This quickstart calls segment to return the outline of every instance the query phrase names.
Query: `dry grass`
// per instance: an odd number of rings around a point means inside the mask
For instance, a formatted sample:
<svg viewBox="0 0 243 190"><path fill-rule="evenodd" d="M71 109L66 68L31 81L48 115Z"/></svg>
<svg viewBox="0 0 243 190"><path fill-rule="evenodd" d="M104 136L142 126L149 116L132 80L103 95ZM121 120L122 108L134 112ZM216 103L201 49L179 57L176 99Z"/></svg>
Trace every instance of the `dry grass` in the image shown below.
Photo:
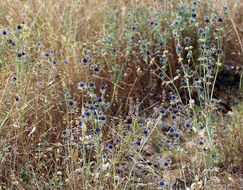
<svg viewBox="0 0 243 190"><path fill-rule="evenodd" d="M77 155L74 149L66 155L66 147L61 134L63 129L71 128L79 119L82 96L77 87L78 81L93 80L97 85L106 84L107 90L107 100L112 100L112 108L108 114L109 123L102 129L104 133L102 140L106 146L114 138L113 133L114 129L120 128L119 118L128 121L124 116L129 115L129 101L131 97L139 99L137 104L144 104L143 110L146 114L151 111L147 108L161 100L164 87L159 81L153 88L150 83L153 75L143 64L133 57L127 56L126 50L120 52L115 60L109 60L108 52L100 55L98 50L102 49L102 40L111 28L109 16L117 14L119 21L116 26L119 35L115 44L117 46L125 41L125 35L123 29L126 23L126 16L131 5L129 1L92 0L71 1L41 0L7 0L0 3L0 30L12 31L10 35L16 43L17 49L10 49L7 43L3 43L1 51L0 102L0 137L1 141L0 148L0 185L4 189L42 189L45 183L51 184L51 189L55 189L56 178L65 183L67 188L75 189L92 188L90 184L95 184L93 188L102 184L104 189L115 189L115 181L112 175L104 175L97 170L93 173L89 173L86 167L87 176L82 176L74 169L78 164L78 159L81 155ZM221 162L217 163L219 170L211 182L217 184L211 188L237 188L243 171L242 149L243 145L242 123L239 119L242 114L242 110L233 110L232 123L229 124L227 133L219 130L217 143L222 157ZM228 16L223 17L225 22L224 33L224 49L226 53L226 60L233 60L243 65L243 52L242 41L243 37L242 16L241 11L243 7L241 0L227 1L214 0L212 9L216 11L219 15L223 15L222 5L227 5L229 12ZM177 179L170 179L170 175L177 175L191 183L194 177L203 178L202 170L204 166L202 154L197 152L197 144L191 143L189 138L183 144L191 154L185 155L179 160L179 152L172 153L166 149L166 154L174 160L176 169L167 173L163 171L164 179L173 182ZM175 9L179 1L134 1L133 4L146 7L147 12L150 6L162 10L165 19L163 23L166 29L173 19ZM92 55L93 59L92 64L103 69L97 77L91 71L80 68L80 63L87 54ZM133 134L125 139L128 134L124 132L124 152L129 145L127 152L134 155L134 159L141 159L142 151L132 149L129 144L132 138L135 138L137 134ZM178 62L174 58L176 54L176 42L171 38L168 43L170 44L170 56L173 74L178 66ZM78 102L74 112L68 105L65 95L67 91L71 93L72 99ZM51 60L43 55L51 50L55 51L55 58L60 67L51 66ZM182 159L182 166L189 166L195 161L195 168L189 168L191 172L185 177L184 168L178 168ZM25 62L20 62L16 55L19 51L25 51L28 57ZM64 167L62 164L64 155L71 158L72 164ZM15 29L24 19L25 23L22 31L17 33ZM127 175L121 179L121 187L126 188L127 184ZM148 140L153 146L146 149L155 148L160 142ZM199 189L202 181L194 182L195 189ZM12 80L17 70L17 80L14 84ZM118 163L113 165L112 170L122 164ZM36 49L35 44L40 41L40 48ZM90 151L91 162L96 162ZM136 113L130 117L138 120ZM119 77L123 71L127 77ZM56 175L58 171L62 171L61 177ZM159 136L154 138L160 138L164 134L160 131ZM109 184L101 183L99 179L103 182L109 180ZM68 61L68 64L63 64L64 60ZM14 101L17 96L20 101ZM231 139L240 139L236 142ZM149 29L143 33L149 33ZM38 86L40 82L44 84Z"/></svg>

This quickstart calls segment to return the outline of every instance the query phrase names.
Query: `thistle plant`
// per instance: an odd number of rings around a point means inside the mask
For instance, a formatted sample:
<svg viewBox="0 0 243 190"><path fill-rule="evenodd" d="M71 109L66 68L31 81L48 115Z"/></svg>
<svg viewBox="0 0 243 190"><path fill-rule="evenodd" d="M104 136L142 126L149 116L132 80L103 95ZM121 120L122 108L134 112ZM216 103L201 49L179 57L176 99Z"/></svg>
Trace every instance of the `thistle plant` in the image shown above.
<svg viewBox="0 0 243 190"><path fill-rule="evenodd" d="M217 78L227 57L225 48L227 43L225 35L230 15L227 11L233 8L224 6L222 10L215 9L217 1L175 1L155 2L137 1L131 2L99 1L99 5L92 1L28 2L24 6L17 1L6 0L0 6L0 35L0 107L2 111L0 115L0 186L6 189L185 189L215 189L232 188L232 177L238 179L242 171L240 155L242 137L240 123L238 119L242 111L240 106L226 116L218 110L219 101L215 95ZM231 140L239 137L239 143Z"/></svg>

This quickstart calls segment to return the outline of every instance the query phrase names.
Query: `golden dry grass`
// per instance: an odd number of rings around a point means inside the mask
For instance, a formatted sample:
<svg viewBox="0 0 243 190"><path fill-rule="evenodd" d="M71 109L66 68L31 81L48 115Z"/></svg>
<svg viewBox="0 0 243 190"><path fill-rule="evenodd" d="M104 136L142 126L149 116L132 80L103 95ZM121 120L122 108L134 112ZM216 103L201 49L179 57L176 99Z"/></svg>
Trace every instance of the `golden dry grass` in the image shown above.
<svg viewBox="0 0 243 190"><path fill-rule="evenodd" d="M77 83L85 79L87 71L80 68L80 60L87 55L87 48L95 50L93 46L101 44L99 40L107 31L107 13L109 10L120 13L120 37L119 41L123 41L122 31L122 27L124 23L124 19L131 2L138 5L152 6L158 9L162 9L165 15L172 13L175 7L182 0L172 1L169 0L157 1L136 0L130 1L125 0L113 3L109 0L72 0L68 1L44 0L6 0L0 2L0 29L14 28L24 20L26 24L21 34L27 41L23 46L33 61L38 67L36 71L25 69L17 82L19 88L11 84L11 80L14 72L14 61L18 61L6 50L4 50L4 62L6 63L4 69L5 74L1 74L0 91L0 109L4 111L0 115L0 127L1 131L0 138L7 142L16 143L16 150L13 146L8 150L17 156L12 158L9 153L3 153L0 161L5 164L0 170L6 176L11 176L11 179L4 179L17 182L21 176L18 172L14 171L15 167L24 168L26 163L33 163L27 168L31 171L42 162L41 159L51 160L47 164L45 169L37 169L41 173L46 172L47 167L50 171L55 160L52 160L55 156L47 150L43 150L41 158L35 159L37 152L33 149L39 146L41 140L45 139L46 144L51 144L52 149L56 149L56 144L59 140L64 126L69 124L70 111L67 105L64 105L65 110L61 110L58 103L64 99L64 93L68 91L72 92L72 97L78 101L81 99L80 92L76 90ZM232 0L213 0L214 10L221 15L223 15L222 6L227 4L229 15L224 17L225 23L224 32L224 46L226 53L226 59L236 61L243 66L243 48L242 44L243 34L243 19L242 15L243 3L241 0L235 0L232 4ZM143 88L144 81L137 83L141 78L135 74L138 67L133 67L130 72L131 77L117 84L117 89L108 93L111 98L115 93L115 103L119 104L119 101L124 101L128 104L129 97L136 92L136 88ZM68 60L68 65L64 65L55 70L51 75L45 73L41 65L46 65L46 60L44 56L39 56L37 61L36 54L33 49L33 45L39 41L41 42L41 48L38 53L42 54L53 49L58 63L62 64L64 60ZM109 63L107 62L107 69L100 77L103 81L108 81L108 88L112 89L114 82ZM230 166L231 158L227 159L230 154L230 147L223 147L226 167ZM222 140L221 144L228 143L237 148L237 155L241 154L239 146L230 140L231 136ZM36 88L35 83L46 81L44 89ZM21 98L20 104L19 102L10 103L9 99L13 100L16 96ZM111 115L119 117L116 105ZM23 189L21 182L11 188ZM121 67L123 59L123 54L117 64ZM99 77L96 82L101 85ZM237 160L236 163L242 163L242 160ZM88 72L88 77L92 78L92 75ZM107 129L107 137L111 132ZM120 93L124 98L117 97ZM2 143L1 149L5 148ZM30 37L25 37L27 33ZM231 182L234 186L236 182ZM13 160L7 160L11 157ZM115 5L117 8L113 9ZM186 163L192 162L191 160Z"/></svg>

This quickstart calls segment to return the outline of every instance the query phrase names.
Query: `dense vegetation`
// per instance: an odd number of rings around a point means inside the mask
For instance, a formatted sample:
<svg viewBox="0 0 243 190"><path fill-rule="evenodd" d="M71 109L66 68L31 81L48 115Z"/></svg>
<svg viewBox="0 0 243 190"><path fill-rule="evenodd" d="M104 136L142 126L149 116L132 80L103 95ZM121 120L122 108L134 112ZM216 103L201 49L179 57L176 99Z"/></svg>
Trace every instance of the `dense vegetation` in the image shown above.
<svg viewBox="0 0 243 190"><path fill-rule="evenodd" d="M242 14L243 3L239 0L232 2L212 0L198 1L185 0L141 1L86 0L78 1L55 1L7 0L0 3L0 101L0 189L229 189L239 189L243 187L243 127L242 78L243 52L242 39L243 35Z"/></svg>

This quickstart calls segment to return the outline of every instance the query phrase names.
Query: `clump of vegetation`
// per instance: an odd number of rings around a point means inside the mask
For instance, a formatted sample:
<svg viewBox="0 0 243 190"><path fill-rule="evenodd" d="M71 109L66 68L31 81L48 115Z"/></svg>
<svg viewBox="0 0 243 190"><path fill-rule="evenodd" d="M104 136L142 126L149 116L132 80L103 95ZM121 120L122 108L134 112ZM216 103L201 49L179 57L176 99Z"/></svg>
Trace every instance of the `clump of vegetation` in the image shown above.
<svg viewBox="0 0 243 190"><path fill-rule="evenodd" d="M187 1L180 4L175 0L169 4L136 2L126 3L111 1L100 1L99 6L90 2L46 2L42 4L27 1L23 11L28 15L20 21L13 13L9 14L5 11L19 5L17 1L10 5L8 1L4 2L0 10L6 19L1 19L0 52L1 85L0 144L0 184L5 189L176 189L239 188L243 170L242 150L243 140L241 115L242 111L241 96L236 106L226 115L222 113L224 101L214 92L218 90L217 79L229 53L225 48L230 45L242 51L241 42L236 24L233 20L231 11L236 9L222 5L215 7L215 1ZM234 44L223 35L232 28L232 22L236 37L240 43ZM34 14L37 6L41 7L40 11ZM238 54L236 61L240 60L242 55ZM17 12L18 17L24 14ZM242 73L242 67L237 70ZM89 13L91 7L94 12ZM52 17L56 12L58 16Z"/></svg>

